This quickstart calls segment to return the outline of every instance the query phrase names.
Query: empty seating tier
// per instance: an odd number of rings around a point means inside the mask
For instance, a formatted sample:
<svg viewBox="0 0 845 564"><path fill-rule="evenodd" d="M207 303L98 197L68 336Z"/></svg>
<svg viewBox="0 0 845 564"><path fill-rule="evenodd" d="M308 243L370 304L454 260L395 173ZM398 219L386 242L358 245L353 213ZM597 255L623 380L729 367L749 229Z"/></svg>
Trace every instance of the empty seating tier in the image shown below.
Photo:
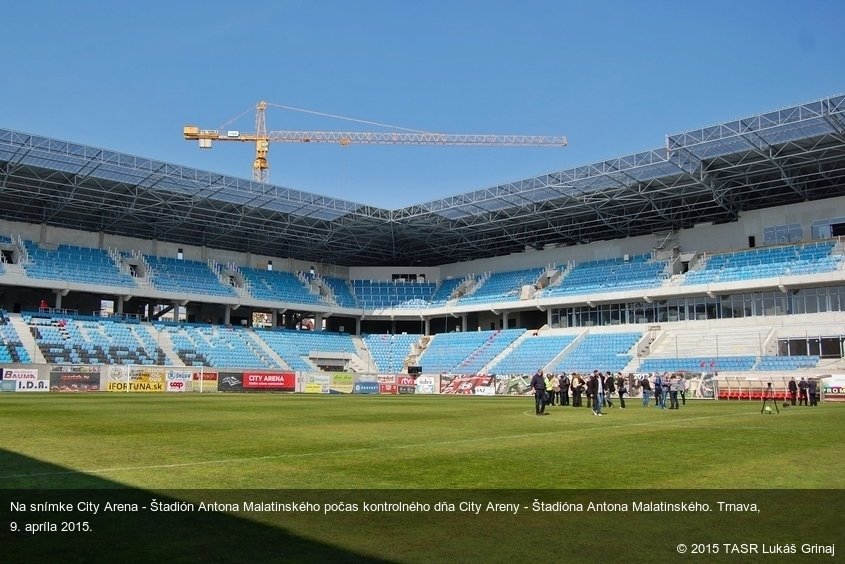
<svg viewBox="0 0 845 564"><path fill-rule="evenodd" d="M67 245L59 245L55 250L45 249L30 241L25 241L24 245L31 261L23 266L28 277L100 285L127 287L135 286L135 280L128 274L121 272L114 259L105 250Z"/></svg>

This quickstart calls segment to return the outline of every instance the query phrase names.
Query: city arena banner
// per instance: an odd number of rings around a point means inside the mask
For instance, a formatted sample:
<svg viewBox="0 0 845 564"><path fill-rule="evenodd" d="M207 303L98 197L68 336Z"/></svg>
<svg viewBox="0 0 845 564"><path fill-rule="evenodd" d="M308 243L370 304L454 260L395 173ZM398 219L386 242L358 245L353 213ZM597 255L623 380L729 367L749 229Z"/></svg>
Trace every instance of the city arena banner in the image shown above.
<svg viewBox="0 0 845 564"><path fill-rule="evenodd" d="M13 383L15 387L15 391L24 392L48 392L50 388L48 380L39 379L37 369L0 369L0 379Z"/></svg>
<svg viewBox="0 0 845 564"><path fill-rule="evenodd" d="M352 374L348 373L333 373L331 377L330 393L337 394L349 394L353 392L354 379Z"/></svg>
<svg viewBox="0 0 845 564"><path fill-rule="evenodd" d="M166 374L166 392L187 392L191 386L192 382L192 372L184 371L168 370Z"/></svg>
<svg viewBox="0 0 845 564"><path fill-rule="evenodd" d="M416 379L416 394L432 395L438 393L439 389L439 376L429 376L418 376Z"/></svg>
<svg viewBox="0 0 845 564"><path fill-rule="evenodd" d="M837 374L821 379L821 386L824 401L841 402L845 402L845 375L841 374Z"/></svg>
<svg viewBox="0 0 845 564"><path fill-rule="evenodd" d="M243 373L243 388L248 391L295 391L296 385L296 378L294 372L268 372L264 373L250 372Z"/></svg>
<svg viewBox="0 0 845 564"><path fill-rule="evenodd" d="M441 394L464 395L473 395L477 386L494 386L494 377L487 375L474 375L470 376L462 375L441 375Z"/></svg>
<svg viewBox="0 0 845 564"><path fill-rule="evenodd" d="M99 391L101 382L101 371L102 367L97 365L51 365L50 370L50 390L60 392L86 392Z"/></svg>

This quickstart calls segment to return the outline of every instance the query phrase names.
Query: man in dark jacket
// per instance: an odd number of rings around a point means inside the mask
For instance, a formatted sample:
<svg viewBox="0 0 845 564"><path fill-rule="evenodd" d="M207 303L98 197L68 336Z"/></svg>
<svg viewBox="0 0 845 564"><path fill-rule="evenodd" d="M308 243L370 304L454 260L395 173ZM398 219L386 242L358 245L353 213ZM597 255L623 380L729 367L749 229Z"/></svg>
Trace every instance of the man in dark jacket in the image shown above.
<svg viewBox="0 0 845 564"><path fill-rule="evenodd" d="M796 405L797 394L798 392L798 387L794 377L792 377L788 384L788 390L790 397L790 402L792 406Z"/></svg>
<svg viewBox="0 0 845 564"><path fill-rule="evenodd" d="M545 410L546 381L541 369L532 377L530 385L534 392L535 396L535 409L536 415L546 415Z"/></svg>

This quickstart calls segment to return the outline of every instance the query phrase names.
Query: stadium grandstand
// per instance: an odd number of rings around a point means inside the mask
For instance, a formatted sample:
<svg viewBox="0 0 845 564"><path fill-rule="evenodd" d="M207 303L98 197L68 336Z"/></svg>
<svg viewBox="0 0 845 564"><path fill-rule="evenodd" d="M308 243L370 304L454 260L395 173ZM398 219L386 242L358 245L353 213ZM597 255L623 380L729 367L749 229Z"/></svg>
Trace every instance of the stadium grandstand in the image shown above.
<svg viewBox="0 0 845 564"><path fill-rule="evenodd" d="M397 209L384 209L16 131L0 129L0 286L0 364L17 365L53 363L401 373L416 365L425 373L520 374L539 370L649 372L677 370L744 374L827 373L845 368L845 96L836 96L666 137L664 147Z"/></svg>

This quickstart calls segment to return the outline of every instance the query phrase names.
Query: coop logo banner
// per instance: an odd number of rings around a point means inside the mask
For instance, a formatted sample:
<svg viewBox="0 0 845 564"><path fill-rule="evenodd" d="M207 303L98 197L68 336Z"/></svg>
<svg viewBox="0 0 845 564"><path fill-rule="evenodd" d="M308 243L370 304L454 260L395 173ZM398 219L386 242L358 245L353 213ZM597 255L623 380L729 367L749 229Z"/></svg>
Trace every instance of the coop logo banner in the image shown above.
<svg viewBox="0 0 845 564"><path fill-rule="evenodd" d="M243 375L243 387L247 390L264 390L287 391L295 391L296 383L295 373L291 372L258 373L250 372L245 372Z"/></svg>
<svg viewBox="0 0 845 564"><path fill-rule="evenodd" d="M192 373L185 371L168 371L166 374L166 392L187 392L192 380Z"/></svg>

